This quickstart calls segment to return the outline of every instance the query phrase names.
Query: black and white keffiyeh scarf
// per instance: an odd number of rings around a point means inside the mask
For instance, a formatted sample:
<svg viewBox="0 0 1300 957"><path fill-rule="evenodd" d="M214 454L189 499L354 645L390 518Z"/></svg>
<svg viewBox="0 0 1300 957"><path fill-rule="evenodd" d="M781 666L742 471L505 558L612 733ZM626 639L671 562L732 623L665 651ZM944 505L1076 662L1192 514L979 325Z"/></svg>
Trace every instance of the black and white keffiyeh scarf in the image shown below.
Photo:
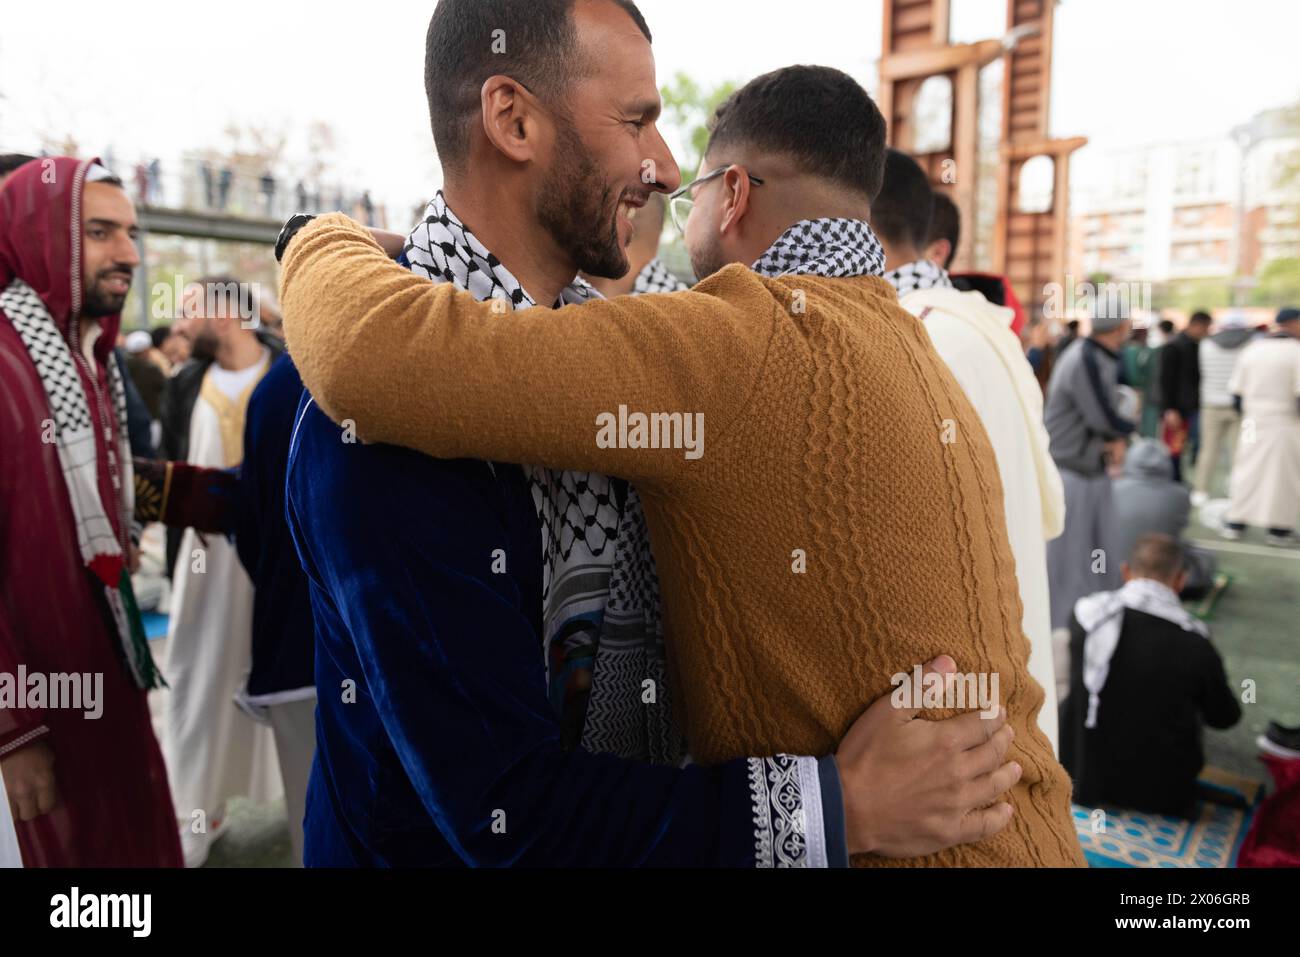
<svg viewBox="0 0 1300 957"><path fill-rule="evenodd" d="M586 670L592 675L580 742L585 749L665 764L679 764L684 750L667 707L659 592L643 513L634 489L598 473L525 467L542 531L544 649L550 699L561 713L575 672ZM428 206L423 221L411 232L402 257L410 269L436 282L451 282L481 300L496 299L518 310L536 305L521 284L454 214L440 192ZM562 293L555 306L584 302L600 294L577 277ZM654 680L661 708L642 705L643 680Z"/></svg>
<svg viewBox="0 0 1300 957"><path fill-rule="evenodd" d="M129 451L125 387L117 362L106 362L109 396L117 421L118 443L114 446L110 421L94 422L94 412L85 395L73 353L38 294L22 279L13 279L0 295L0 310L17 332L37 372L50 409L58 458L72 509L81 561L98 580L113 618L124 661L137 685L144 690L158 686L158 674L150 653L125 564L128 542L117 537L99 492L95 428L103 429L108 440L108 455L121 510L124 535L130 526L134 503L133 460Z"/></svg>
<svg viewBox="0 0 1300 957"><path fill-rule="evenodd" d="M669 270L657 256L652 259L638 274L634 282L632 294L637 295L653 293L684 291L690 287Z"/></svg>
<svg viewBox="0 0 1300 957"><path fill-rule="evenodd" d="M894 286L900 298L913 291L934 288L953 288L947 272L941 267L928 260L922 259L901 266L884 274L884 278Z"/></svg>
<svg viewBox="0 0 1300 957"><path fill-rule="evenodd" d="M868 223L860 220L837 218L822 218L814 220L803 220L786 229L752 267L759 274L770 277L791 274L807 274L831 277L845 277L865 275L879 276L883 273L884 254L880 243Z"/></svg>

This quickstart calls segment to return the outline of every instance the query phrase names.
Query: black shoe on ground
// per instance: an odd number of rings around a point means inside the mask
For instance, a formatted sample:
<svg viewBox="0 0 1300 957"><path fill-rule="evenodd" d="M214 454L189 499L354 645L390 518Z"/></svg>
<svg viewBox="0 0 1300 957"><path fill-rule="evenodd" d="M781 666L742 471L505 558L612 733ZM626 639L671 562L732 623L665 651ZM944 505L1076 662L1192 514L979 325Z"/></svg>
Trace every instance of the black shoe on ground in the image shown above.
<svg viewBox="0 0 1300 957"><path fill-rule="evenodd" d="M1270 722L1266 733L1257 738L1257 745L1261 750L1279 757L1291 759L1300 759L1300 727L1294 728L1287 728L1275 722Z"/></svg>

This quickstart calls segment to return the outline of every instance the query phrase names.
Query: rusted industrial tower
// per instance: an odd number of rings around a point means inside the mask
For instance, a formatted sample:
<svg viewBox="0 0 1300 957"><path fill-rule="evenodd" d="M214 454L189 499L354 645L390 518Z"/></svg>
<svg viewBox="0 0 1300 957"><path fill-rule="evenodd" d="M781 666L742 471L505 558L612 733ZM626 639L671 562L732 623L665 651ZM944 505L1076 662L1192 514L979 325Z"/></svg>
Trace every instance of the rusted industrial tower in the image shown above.
<svg viewBox="0 0 1300 957"><path fill-rule="evenodd" d="M1007 36L966 44L949 44L950 0L884 0L880 104L889 126L891 144L914 155L927 170L935 186L950 193L962 214L964 236L973 237L977 227L975 202L978 171L979 70L1002 56L1004 60L1002 124L991 269L1009 276L1031 319L1040 317L1047 283L1064 281L1067 239L1069 155L1087 142L1084 138L1053 140L1048 136L1053 9L1056 0L1008 0ZM947 149L918 154L915 148L917 96L924 81L933 76L948 76L952 90L951 138ZM1037 156L1049 156L1053 164L1052 195L1046 210L1022 211L1020 180L1025 163ZM973 241L966 240L955 264L958 269L970 268Z"/></svg>

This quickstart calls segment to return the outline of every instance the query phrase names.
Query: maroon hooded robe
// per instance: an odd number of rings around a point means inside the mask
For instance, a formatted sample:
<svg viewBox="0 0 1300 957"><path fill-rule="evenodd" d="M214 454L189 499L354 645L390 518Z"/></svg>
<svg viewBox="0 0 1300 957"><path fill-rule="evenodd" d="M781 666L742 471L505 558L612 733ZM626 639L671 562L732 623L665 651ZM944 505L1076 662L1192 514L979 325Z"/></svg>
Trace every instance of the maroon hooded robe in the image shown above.
<svg viewBox="0 0 1300 957"><path fill-rule="evenodd" d="M103 595L103 585L86 567L79 552L74 519L55 444L42 441L43 422L52 418L43 386L16 330L0 311L0 673L16 675L21 664L31 673L102 673L101 717L92 721L81 710L0 709L0 755L40 739L53 750L61 803L51 812L15 825L25 866L181 866L182 859L164 762L152 729L146 696L126 670L118 636ZM0 290L19 277L37 292L67 342L82 296L80 195L89 162L61 158L28 162L0 187ZM102 332L94 348L98 390L76 362L86 400L96 422L105 411L118 443L118 423L107 382L107 365L119 329L120 315L100 319ZM120 539L130 520L112 486L103 433L96 429L99 492L105 511Z"/></svg>

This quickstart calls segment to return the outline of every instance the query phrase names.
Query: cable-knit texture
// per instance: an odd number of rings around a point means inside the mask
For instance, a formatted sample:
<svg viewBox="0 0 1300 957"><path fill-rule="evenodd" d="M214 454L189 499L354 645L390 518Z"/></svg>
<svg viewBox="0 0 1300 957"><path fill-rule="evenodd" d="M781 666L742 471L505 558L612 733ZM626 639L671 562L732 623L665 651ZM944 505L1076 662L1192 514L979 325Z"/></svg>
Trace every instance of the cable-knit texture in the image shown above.
<svg viewBox="0 0 1300 957"><path fill-rule="evenodd" d="M354 419L360 438L401 443L436 455L528 462L624 475L640 490L662 583L672 697L694 758L705 765L753 755L830 753L867 704L892 692L891 676L948 653L963 673L996 673L1015 738L1007 758L1023 765L1023 777L1008 795L1016 812L1006 829L986 841L903 862L861 857L856 866L1082 866L1071 814L1070 782L1036 723L1044 692L1028 675L1028 650L995 456L982 424L918 321L898 305L894 290L879 277L763 276L731 266L687 292L580 304L546 317L538 310L496 315L466 296L390 268L374 250L340 242L341 224L305 228L286 256L283 298L289 342L304 381L330 417ZM594 442L596 416L625 402L633 411L703 411L708 432L703 457L689 461L679 449L602 449Z"/></svg>

